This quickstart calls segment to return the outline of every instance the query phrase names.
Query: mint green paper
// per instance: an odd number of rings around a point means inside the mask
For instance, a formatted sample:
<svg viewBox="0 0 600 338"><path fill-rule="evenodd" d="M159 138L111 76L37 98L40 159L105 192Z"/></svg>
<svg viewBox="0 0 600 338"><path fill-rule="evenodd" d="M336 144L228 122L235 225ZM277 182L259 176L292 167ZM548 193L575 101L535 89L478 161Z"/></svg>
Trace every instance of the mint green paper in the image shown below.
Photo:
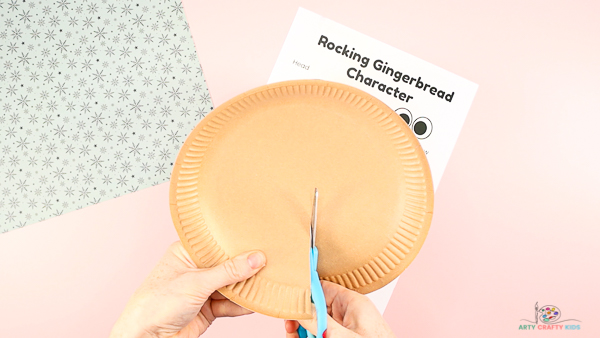
<svg viewBox="0 0 600 338"><path fill-rule="evenodd" d="M190 130L213 108L180 1L149 0L139 1L104 0L100 1L65 0L53 1L8 0L0 3L0 233L5 232L167 181L178 151Z"/></svg>

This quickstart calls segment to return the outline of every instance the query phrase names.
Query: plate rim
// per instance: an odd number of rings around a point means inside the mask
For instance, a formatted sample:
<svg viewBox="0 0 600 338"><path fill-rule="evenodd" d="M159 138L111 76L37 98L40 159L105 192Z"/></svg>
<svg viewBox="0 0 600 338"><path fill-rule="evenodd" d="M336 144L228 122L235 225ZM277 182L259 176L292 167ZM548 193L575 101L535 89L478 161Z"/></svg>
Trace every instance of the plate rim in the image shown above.
<svg viewBox="0 0 600 338"><path fill-rule="evenodd" d="M171 173L169 192L169 205L173 222L181 242L199 268L203 268L215 266L229 258L212 237L207 229L203 232L199 228L185 232L179 215L186 212L188 203L178 207L178 196L190 195L191 191L177 191L182 173L181 166L194 139L198 140L197 135L207 137L212 133L217 134L218 128L212 120L220 118L227 109L247 98L251 100L260 93L291 88L298 94L313 94L322 95L323 92L312 93L315 88L332 88L348 94L345 99L352 95L351 100L357 97L363 100L363 105L368 104L385 114L384 119L391 119L399 128L412 147L421 168L425 199L424 208L419 226L415 226L417 235L405 230L397 232L390 241L393 245L387 245L379 256L374 258L366 265L341 275L320 277L321 279L336 283L364 294L374 291L388 284L403 272L412 262L422 247L428 233L433 213L433 186L430 168L427 159L419 141L402 119L394 110L372 95L354 87L335 82L320 80L291 80L260 86L240 94L221 104L203 118L188 135L178 154ZM276 317L290 319L307 319L312 317L312 308L310 302L310 290L301 290L297 288L285 289L261 277L260 273L245 281L222 288L218 291L234 302L253 311ZM283 309L273 305L271 297L282 292L297 297L292 308ZM205 244L204 248L198 251L193 248L196 244L190 244L187 234L193 231L200 231L205 237L200 243ZM248 290L256 285L264 291L260 301L256 301L257 295ZM217 250L202 262L197 254L208 249ZM196 147L203 142L197 141ZM270 293L266 298L264 293Z"/></svg>

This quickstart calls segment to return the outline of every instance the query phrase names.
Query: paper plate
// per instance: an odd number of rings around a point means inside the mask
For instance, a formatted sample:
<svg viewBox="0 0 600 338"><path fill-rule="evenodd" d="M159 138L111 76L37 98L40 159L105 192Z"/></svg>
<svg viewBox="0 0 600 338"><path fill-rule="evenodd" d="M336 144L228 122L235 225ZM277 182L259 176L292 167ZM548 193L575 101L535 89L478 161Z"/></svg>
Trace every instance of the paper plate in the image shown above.
<svg viewBox="0 0 600 338"><path fill-rule="evenodd" d="M427 234L432 217L433 193L431 176L426 158L416 138L402 119L390 108L367 93L342 84L316 80L304 80L277 83L257 88L236 97L217 108L203 119L190 134L180 151L173 169L170 186L170 207L173 220L181 240L198 267L212 267L245 251L260 249L267 255L267 267L246 281L218 290L234 302L253 311L280 318L302 319L311 318L309 258L309 231L314 189L319 188L317 243L319 251L318 271L321 278L365 294L382 287L400 274L416 256Z"/></svg>

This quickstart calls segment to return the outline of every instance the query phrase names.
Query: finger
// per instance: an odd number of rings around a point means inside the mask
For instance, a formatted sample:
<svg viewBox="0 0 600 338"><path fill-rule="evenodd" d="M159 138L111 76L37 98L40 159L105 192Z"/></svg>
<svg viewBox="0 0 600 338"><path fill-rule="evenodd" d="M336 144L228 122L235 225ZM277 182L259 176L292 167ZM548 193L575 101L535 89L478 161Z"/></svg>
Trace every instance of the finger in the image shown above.
<svg viewBox="0 0 600 338"><path fill-rule="evenodd" d="M322 281L322 285L328 309L328 311L336 321L341 322L346 316L348 309L351 309L360 311L364 309L370 309L373 305L367 297L357 292L348 289L337 284L325 281Z"/></svg>
<svg viewBox="0 0 600 338"><path fill-rule="evenodd" d="M296 332L299 326L299 323L295 320L284 320L285 328L288 333Z"/></svg>
<svg viewBox="0 0 600 338"><path fill-rule="evenodd" d="M219 300L228 299L218 291L215 291L211 296L212 299Z"/></svg>
<svg viewBox="0 0 600 338"><path fill-rule="evenodd" d="M325 297L327 306L330 307L335 300L339 298L346 299L352 295L357 293L346 288L338 284L322 280L321 283Z"/></svg>
<svg viewBox="0 0 600 338"><path fill-rule="evenodd" d="M317 326L317 322L316 318L312 318L314 319L303 320L299 320L298 322L300 326L301 325L308 331L315 335L317 334L318 327Z"/></svg>
<svg viewBox="0 0 600 338"><path fill-rule="evenodd" d="M196 264L194 262L187 251L184 247L181 241L176 241L169 246L168 253L169 253L173 255L188 268L197 268Z"/></svg>
<svg viewBox="0 0 600 338"><path fill-rule="evenodd" d="M297 332L299 325L298 321L292 320L285 320L285 322L286 338L299 338L299 336Z"/></svg>
<svg viewBox="0 0 600 338"><path fill-rule="evenodd" d="M238 305L234 303L229 300L212 300L211 305L211 310L214 317L235 317L249 314L253 313L253 312Z"/></svg>
<svg viewBox="0 0 600 338"><path fill-rule="evenodd" d="M201 285L204 290L210 291L211 295L216 290L231 284L245 280L257 273L261 268L265 266L266 260L265 254L257 250L253 252L247 252L226 261L215 267L191 272L191 274L194 274L198 284L196 285Z"/></svg>
<svg viewBox="0 0 600 338"><path fill-rule="evenodd" d="M359 337L358 335L344 327L328 315L327 318L327 327L326 331L327 337L345 337L343 338ZM298 320L299 324L303 326L307 330L316 336L318 328L317 325L317 321L315 316L314 305L313 306L313 318L306 320Z"/></svg>
<svg viewBox="0 0 600 338"><path fill-rule="evenodd" d="M337 284L325 281L321 281L329 315L338 322L342 322L346 312L347 308L347 301L345 301L343 295L344 291L348 291L347 289Z"/></svg>

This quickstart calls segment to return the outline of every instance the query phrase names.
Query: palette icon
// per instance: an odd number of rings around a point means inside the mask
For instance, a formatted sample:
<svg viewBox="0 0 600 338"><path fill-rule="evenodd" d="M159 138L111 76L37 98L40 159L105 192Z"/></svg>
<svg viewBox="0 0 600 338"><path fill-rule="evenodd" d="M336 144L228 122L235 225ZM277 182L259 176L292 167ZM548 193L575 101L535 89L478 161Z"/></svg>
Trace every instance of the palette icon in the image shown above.
<svg viewBox="0 0 600 338"><path fill-rule="evenodd" d="M535 314L535 320L523 319L520 320L535 324L555 324L572 321L577 322L582 322L577 319L563 319L559 321L561 317L562 313L560 309L553 305L546 305L539 307L537 301L534 306Z"/></svg>
<svg viewBox="0 0 600 338"><path fill-rule="evenodd" d="M538 315L541 322L544 323L551 323L555 322L560 318L561 314L561 312L559 308L555 306L551 305L546 305L541 307L538 311L539 315Z"/></svg>

